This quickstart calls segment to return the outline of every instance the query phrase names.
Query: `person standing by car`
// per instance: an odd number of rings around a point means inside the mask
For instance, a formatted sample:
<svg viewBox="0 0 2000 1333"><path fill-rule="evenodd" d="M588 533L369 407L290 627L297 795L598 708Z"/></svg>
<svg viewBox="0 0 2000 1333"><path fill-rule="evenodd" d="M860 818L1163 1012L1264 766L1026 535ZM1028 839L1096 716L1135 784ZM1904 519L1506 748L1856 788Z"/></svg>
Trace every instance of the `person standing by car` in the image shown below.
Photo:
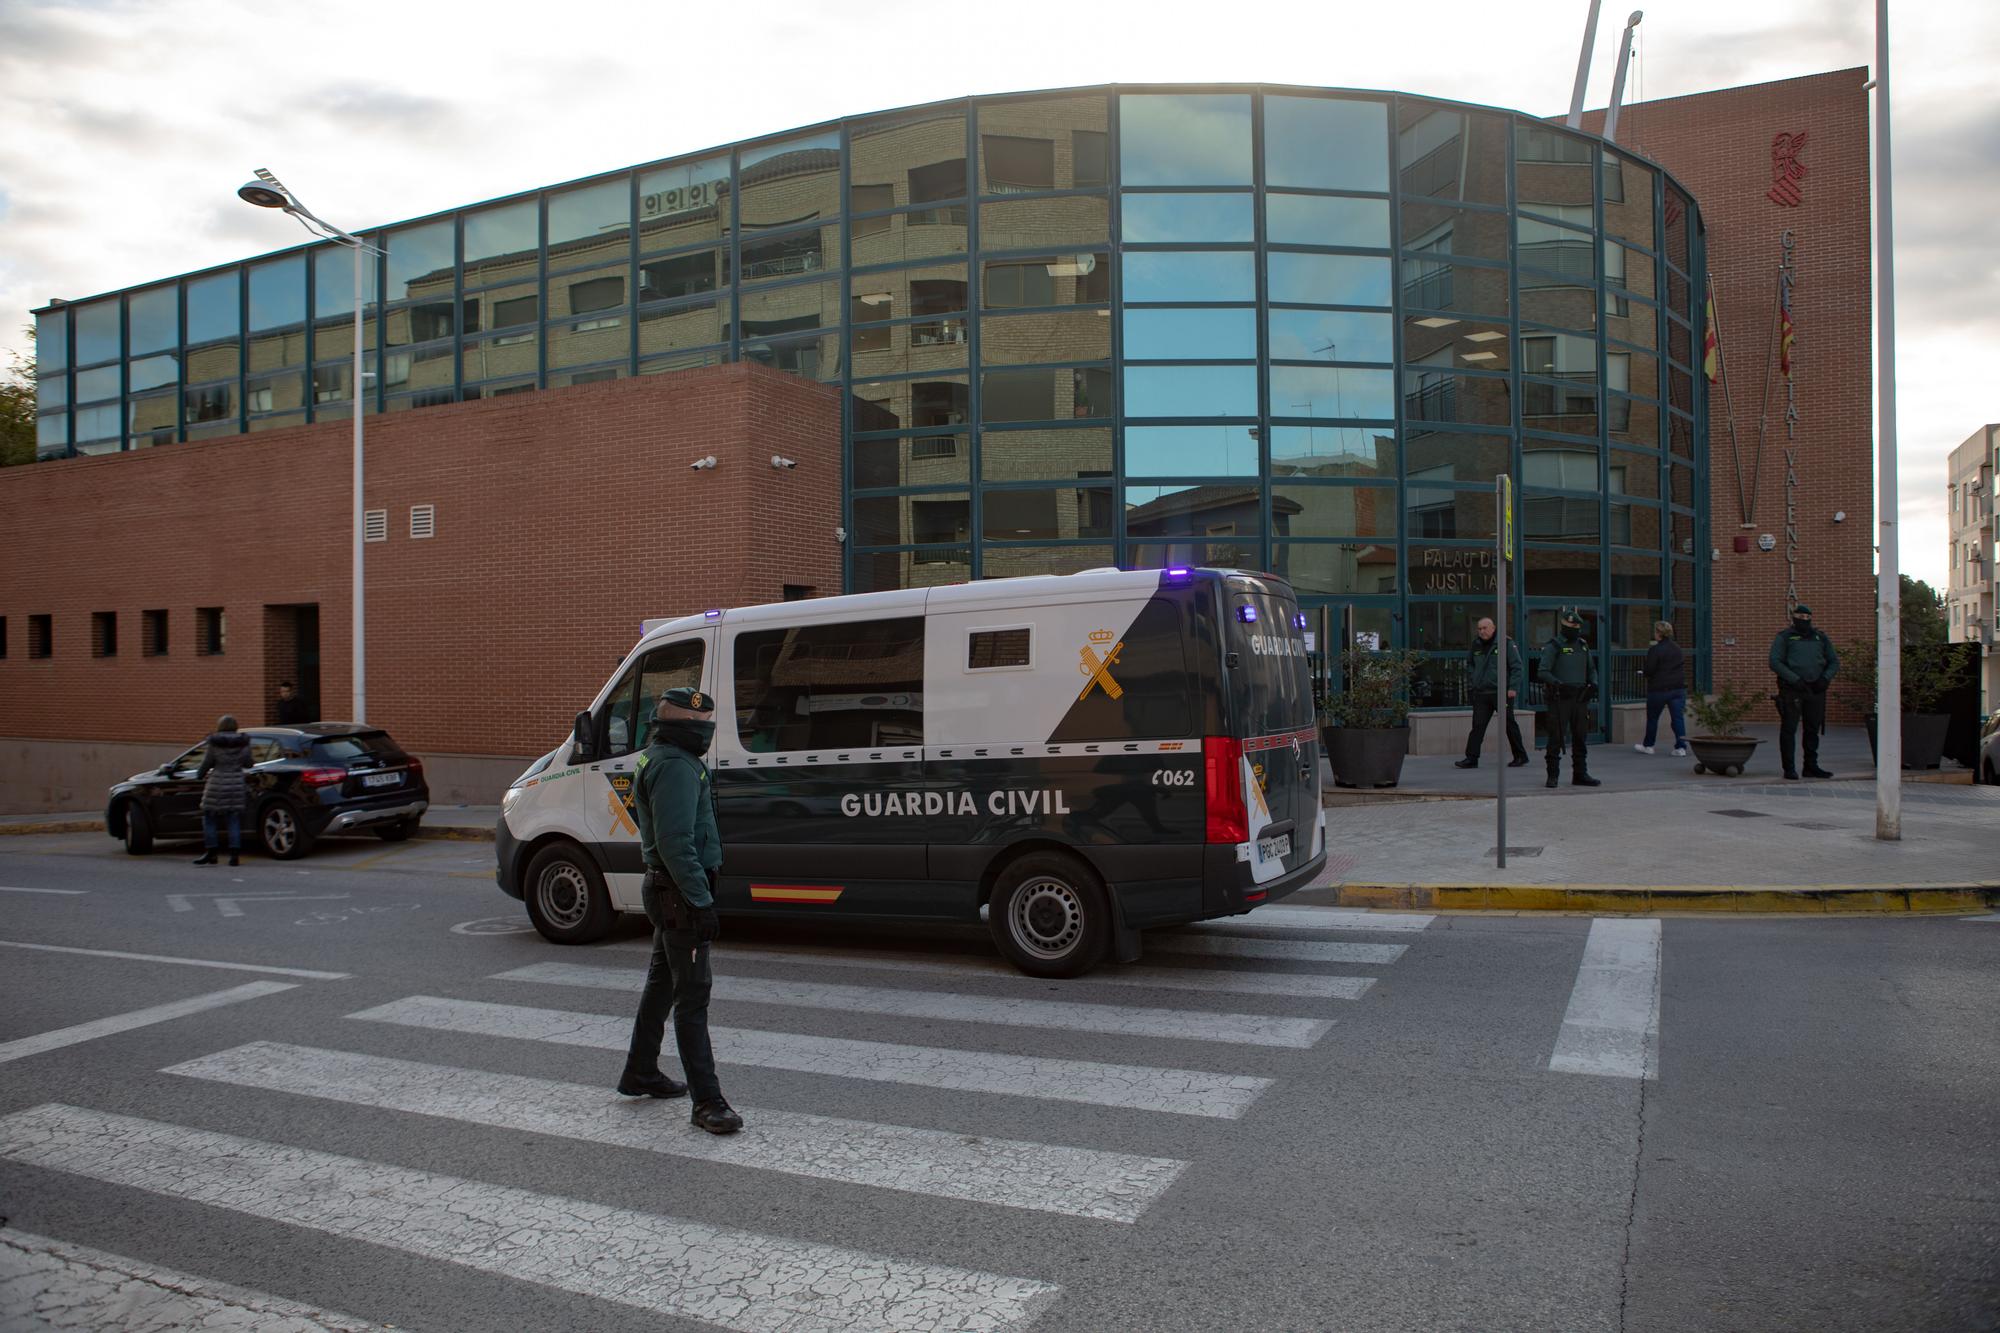
<svg viewBox="0 0 2000 1333"><path fill-rule="evenodd" d="M1501 677L1495 621L1484 617L1476 623L1476 639L1468 652L1468 686L1474 711L1464 757L1454 765L1463 769L1477 768L1486 728L1500 706ZM1525 766L1530 760L1514 713L1514 702L1525 685L1525 665L1516 642L1509 638L1505 676L1505 733L1512 753L1510 767Z"/></svg>
<svg viewBox="0 0 2000 1333"><path fill-rule="evenodd" d="M1583 640L1581 616L1573 609L1560 613L1558 630L1540 650L1539 676L1547 699L1550 731L1546 752L1547 788L1558 787L1561 756L1567 745L1572 755L1572 786L1597 787L1602 782L1589 775L1587 765L1588 706L1597 696L1595 657L1590 645Z"/></svg>
<svg viewBox="0 0 2000 1333"><path fill-rule="evenodd" d="M645 870L641 901L655 932L652 957L617 1092L629 1096L675 1097L693 1091L692 1125L717 1135L736 1132L744 1122L722 1097L706 1020L712 987L710 946L720 932L712 888L723 857L712 784L703 758L714 735L713 697L685 687L665 691L654 708L652 741L637 759L632 790ZM688 1081L685 1085L661 1073L658 1061L670 1008L680 1057Z"/></svg>
<svg viewBox="0 0 2000 1333"><path fill-rule="evenodd" d="M1686 687L1684 654L1673 638L1673 627L1670 622L1658 621L1654 628L1656 640L1649 648L1641 670L1646 682L1647 694L1646 728L1644 742L1633 746L1637 752L1654 754L1659 719L1663 709L1669 713L1674 737L1673 755L1681 758L1688 754L1685 724Z"/></svg>
<svg viewBox="0 0 2000 1333"><path fill-rule="evenodd" d="M224 714L218 721L216 731L206 739L204 757L195 777L205 781L201 803L205 853L193 862L197 865L216 865L220 826L226 823L229 835L229 865L239 866L243 817L248 795L247 772L251 764L250 738L239 730L235 717Z"/></svg>
<svg viewBox="0 0 2000 1333"><path fill-rule="evenodd" d="M275 725L284 726L296 725L310 721L307 702L298 696L293 681L280 681L274 712Z"/></svg>
<svg viewBox="0 0 2000 1333"><path fill-rule="evenodd" d="M1825 695L1840 666L1831 637L1814 625L1811 607L1801 604L1793 608L1790 628L1780 631L1772 643L1768 662L1778 678L1777 704L1780 716L1780 745L1784 779L1797 780L1800 772L1794 766L1795 744L1803 720L1804 775L1809 778L1832 778L1832 774L1818 766L1818 743L1825 726Z"/></svg>

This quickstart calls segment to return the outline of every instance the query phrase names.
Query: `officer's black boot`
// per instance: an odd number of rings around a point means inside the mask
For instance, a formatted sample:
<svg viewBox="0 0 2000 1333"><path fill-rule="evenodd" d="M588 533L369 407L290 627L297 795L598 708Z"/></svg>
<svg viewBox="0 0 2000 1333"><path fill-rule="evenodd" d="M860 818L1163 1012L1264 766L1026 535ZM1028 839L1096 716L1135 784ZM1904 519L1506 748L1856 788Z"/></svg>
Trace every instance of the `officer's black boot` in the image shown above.
<svg viewBox="0 0 2000 1333"><path fill-rule="evenodd" d="M741 1116L732 1109L724 1099L717 1098L696 1103L691 1113L691 1124L713 1134L724 1135L736 1132L744 1126Z"/></svg>
<svg viewBox="0 0 2000 1333"><path fill-rule="evenodd" d="M683 1096L687 1091L686 1085L660 1072L642 1073L635 1071L628 1066L621 1075L616 1091L622 1095L631 1097L648 1096L659 1098L671 1098Z"/></svg>
<svg viewBox="0 0 2000 1333"><path fill-rule="evenodd" d="M1454 767L1461 769L1476 769L1479 764L1479 759L1472 757L1466 757L1455 761Z"/></svg>
<svg viewBox="0 0 2000 1333"><path fill-rule="evenodd" d="M195 865L213 865L217 863L217 856L214 849L205 850L203 854L191 863Z"/></svg>
<svg viewBox="0 0 2000 1333"><path fill-rule="evenodd" d="M238 852L232 851L230 855L228 864L232 867L236 867L240 866L240 856Z"/></svg>
<svg viewBox="0 0 2000 1333"><path fill-rule="evenodd" d="M1586 769L1579 767L1573 771L1572 786L1593 787L1602 786L1601 781L1589 775Z"/></svg>
<svg viewBox="0 0 2000 1333"><path fill-rule="evenodd" d="M1548 788L1556 788L1559 784L1559 771L1556 766L1552 765L1547 768L1547 775L1545 785Z"/></svg>
<svg viewBox="0 0 2000 1333"><path fill-rule="evenodd" d="M1828 779L1833 777L1833 773L1818 766L1816 762L1808 761L1803 770L1804 777L1814 779Z"/></svg>

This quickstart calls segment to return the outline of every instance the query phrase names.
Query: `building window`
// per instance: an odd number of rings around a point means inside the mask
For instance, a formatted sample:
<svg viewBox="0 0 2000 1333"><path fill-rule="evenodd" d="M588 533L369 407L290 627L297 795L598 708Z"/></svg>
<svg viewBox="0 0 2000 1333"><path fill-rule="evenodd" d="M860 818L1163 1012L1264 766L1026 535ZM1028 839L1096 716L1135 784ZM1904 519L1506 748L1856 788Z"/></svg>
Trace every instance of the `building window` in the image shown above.
<svg viewBox="0 0 2000 1333"><path fill-rule="evenodd" d="M985 188L988 193L1001 194L1053 189L1055 184L1053 140L999 135L983 135L983 142L987 174ZM1102 178L1101 163L1097 171Z"/></svg>
<svg viewBox="0 0 2000 1333"><path fill-rule="evenodd" d="M115 611L92 612L92 656L99 658L117 656L117 617Z"/></svg>
<svg viewBox="0 0 2000 1333"><path fill-rule="evenodd" d="M0 615L0 660L4 660L7 655L7 622L6 617Z"/></svg>
<svg viewBox="0 0 2000 1333"><path fill-rule="evenodd" d="M167 655L169 625L168 612L162 608L142 611L142 652L146 657Z"/></svg>
<svg viewBox="0 0 2000 1333"><path fill-rule="evenodd" d="M51 657L53 650L52 615L46 614L29 616L29 658L34 659L45 659Z"/></svg>
<svg viewBox="0 0 2000 1333"><path fill-rule="evenodd" d="M206 656L223 655L225 648L226 631L224 609L219 607L196 608L197 655Z"/></svg>

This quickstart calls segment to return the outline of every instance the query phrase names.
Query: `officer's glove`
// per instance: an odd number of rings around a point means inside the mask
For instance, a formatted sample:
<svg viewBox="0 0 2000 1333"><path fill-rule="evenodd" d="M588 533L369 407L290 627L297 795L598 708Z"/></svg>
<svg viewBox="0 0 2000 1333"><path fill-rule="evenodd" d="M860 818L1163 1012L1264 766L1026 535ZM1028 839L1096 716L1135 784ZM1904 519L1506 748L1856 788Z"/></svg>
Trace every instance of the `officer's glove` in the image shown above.
<svg viewBox="0 0 2000 1333"><path fill-rule="evenodd" d="M720 926L718 913L713 906L692 909L694 934L699 945L707 945L719 937Z"/></svg>
<svg viewBox="0 0 2000 1333"><path fill-rule="evenodd" d="M1827 692L1829 685L1828 681L1823 678L1811 683L1810 689L1813 694L1819 695Z"/></svg>
<svg viewBox="0 0 2000 1333"><path fill-rule="evenodd" d="M1583 701L1587 703L1595 701L1599 693L1597 685L1593 684L1589 684L1583 688L1581 696Z"/></svg>

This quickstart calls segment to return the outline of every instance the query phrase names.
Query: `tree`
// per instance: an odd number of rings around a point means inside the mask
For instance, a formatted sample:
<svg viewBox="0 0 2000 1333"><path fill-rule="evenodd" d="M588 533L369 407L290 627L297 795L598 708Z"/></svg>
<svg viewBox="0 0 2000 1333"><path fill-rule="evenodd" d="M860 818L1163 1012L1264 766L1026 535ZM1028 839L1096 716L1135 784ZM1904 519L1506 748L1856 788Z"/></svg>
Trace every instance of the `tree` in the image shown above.
<svg viewBox="0 0 2000 1333"><path fill-rule="evenodd" d="M17 351L12 354L10 366L0 374L0 467L35 462L37 445L36 402L36 365L33 359ZM31 325L26 331L31 347L36 334Z"/></svg>
<svg viewBox="0 0 2000 1333"><path fill-rule="evenodd" d="M1929 713L1941 698L1961 683L1971 666L1970 646L1949 644L1949 625L1942 597L1928 583L1900 574L1901 700L1904 713ZM1857 637L1841 645L1841 669L1835 685L1836 692L1857 715L1865 718L1875 712L1877 677L1877 645L1873 634Z"/></svg>

